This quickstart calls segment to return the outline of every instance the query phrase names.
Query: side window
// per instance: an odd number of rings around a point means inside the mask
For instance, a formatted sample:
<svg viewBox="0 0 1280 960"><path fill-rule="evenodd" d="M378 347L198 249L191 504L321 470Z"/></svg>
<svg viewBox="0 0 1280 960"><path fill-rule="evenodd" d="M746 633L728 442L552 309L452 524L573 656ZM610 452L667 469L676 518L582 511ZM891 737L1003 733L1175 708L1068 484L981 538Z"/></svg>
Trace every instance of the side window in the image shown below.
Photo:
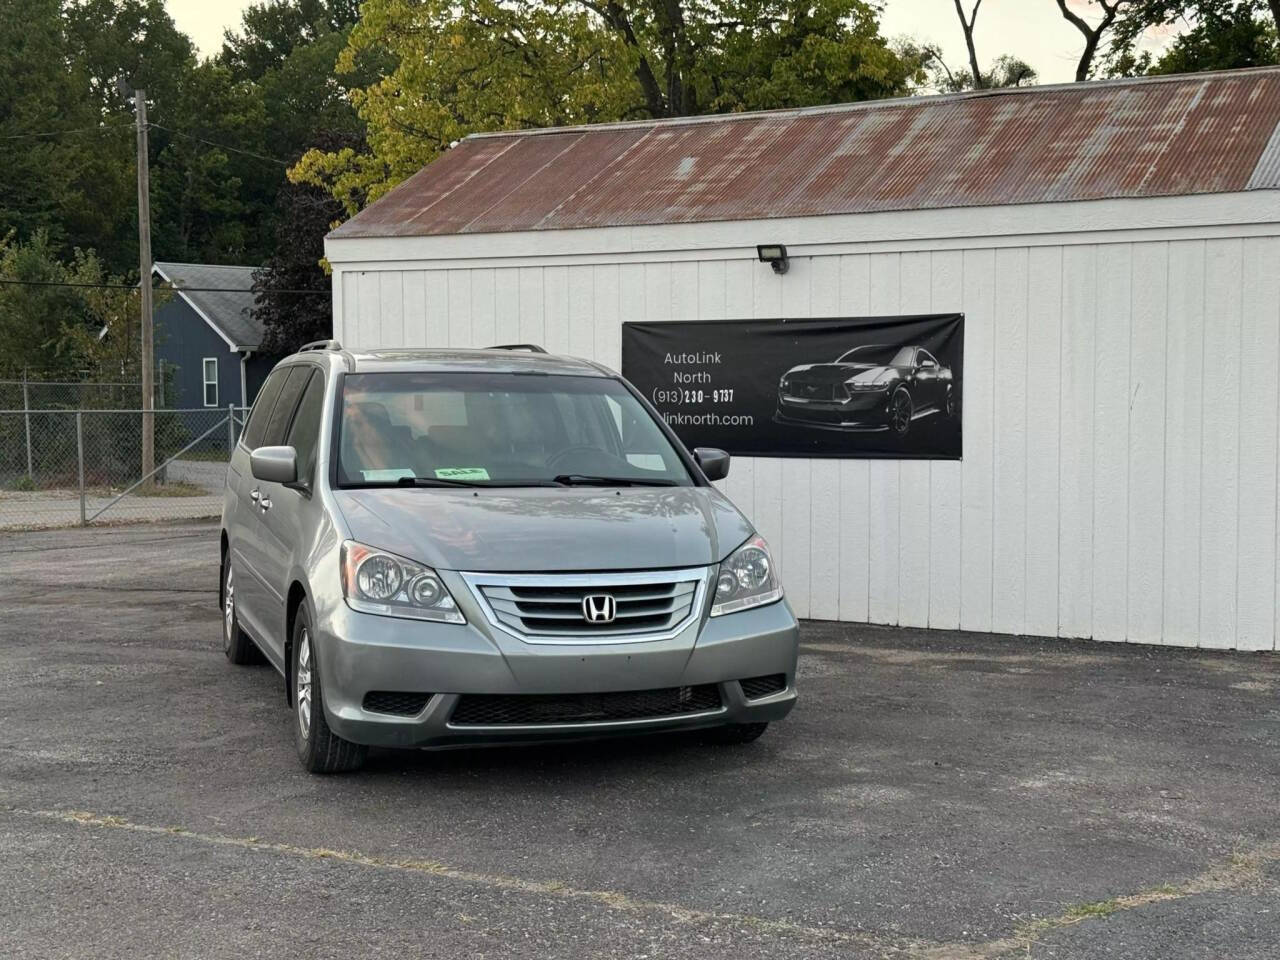
<svg viewBox="0 0 1280 960"><path fill-rule="evenodd" d="M241 438L243 443L251 450L263 445L263 438L266 433L267 423L270 418L280 392L290 372L290 368L278 368L269 375L258 394Z"/></svg>
<svg viewBox="0 0 1280 960"><path fill-rule="evenodd" d="M289 375L282 388L266 427L265 435L262 441L263 445L271 446L285 444L285 435L299 399L314 368L308 364L300 364L289 367Z"/></svg>
<svg viewBox="0 0 1280 960"><path fill-rule="evenodd" d="M298 475L301 480L311 484L314 475L324 398L324 377L316 370L308 381L285 442L294 448L297 455Z"/></svg>

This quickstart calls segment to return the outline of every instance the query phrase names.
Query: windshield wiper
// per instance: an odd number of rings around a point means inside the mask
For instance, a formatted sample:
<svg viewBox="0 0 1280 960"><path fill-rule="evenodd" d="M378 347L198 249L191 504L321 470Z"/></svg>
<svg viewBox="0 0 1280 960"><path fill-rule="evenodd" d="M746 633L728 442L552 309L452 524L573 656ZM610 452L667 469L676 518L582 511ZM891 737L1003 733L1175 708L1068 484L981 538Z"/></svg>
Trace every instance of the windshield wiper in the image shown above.
<svg viewBox="0 0 1280 960"><path fill-rule="evenodd" d="M412 486L435 487L440 486L455 487L468 487L487 486L484 484L465 480L414 476L410 477L399 477L396 481L396 486Z"/></svg>
<svg viewBox="0 0 1280 960"><path fill-rule="evenodd" d="M553 481L558 484L569 486L677 486L675 481L665 479L587 475L583 474L562 474L554 477Z"/></svg>
<svg viewBox="0 0 1280 960"><path fill-rule="evenodd" d="M487 486L468 481L443 479L423 477L399 477L394 479L365 481L351 481L340 486L345 489L380 489L415 486L430 487L468 487Z"/></svg>

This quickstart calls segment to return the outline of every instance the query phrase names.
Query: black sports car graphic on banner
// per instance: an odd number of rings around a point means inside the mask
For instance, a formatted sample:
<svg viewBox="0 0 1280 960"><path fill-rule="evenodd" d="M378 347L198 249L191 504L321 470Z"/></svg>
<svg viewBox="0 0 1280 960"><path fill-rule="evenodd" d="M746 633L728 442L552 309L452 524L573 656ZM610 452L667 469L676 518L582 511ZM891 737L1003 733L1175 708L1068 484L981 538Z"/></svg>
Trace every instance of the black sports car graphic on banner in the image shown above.
<svg viewBox="0 0 1280 960"><path fill-rule="evenodd" d="M623 324L622 372L644 395L688 446L715 446L743 456L876 457L955 459L961 458L963 314L799 320L703 321Z"/></svg>

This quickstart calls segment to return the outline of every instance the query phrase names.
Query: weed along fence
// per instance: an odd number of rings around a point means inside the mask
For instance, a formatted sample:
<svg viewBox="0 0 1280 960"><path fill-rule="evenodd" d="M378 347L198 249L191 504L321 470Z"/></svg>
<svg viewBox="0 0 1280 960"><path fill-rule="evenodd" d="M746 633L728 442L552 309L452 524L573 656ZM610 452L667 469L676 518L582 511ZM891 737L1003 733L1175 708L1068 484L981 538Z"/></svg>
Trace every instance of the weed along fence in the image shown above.
<svg viewBox="0 0 1280 960"><path fill-rule="evenodd" d="M27 529L115 522L215 517L221 513L226 467L244 422L245 408L230 406L223 408L164 409L147 412L137 409L0 409L0 529ZM154 437L153 464L143 465L142 438L148 428Z"/></svg>

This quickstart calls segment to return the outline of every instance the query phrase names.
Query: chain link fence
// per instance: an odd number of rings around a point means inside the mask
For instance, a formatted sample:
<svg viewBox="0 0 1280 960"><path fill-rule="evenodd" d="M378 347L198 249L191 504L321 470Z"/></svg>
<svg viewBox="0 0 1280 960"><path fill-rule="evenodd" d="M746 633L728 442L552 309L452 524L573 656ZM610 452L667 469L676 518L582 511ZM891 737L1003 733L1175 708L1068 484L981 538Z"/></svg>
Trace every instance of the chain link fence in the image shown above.
<svg viewBox="0 0 1280 960"><path fill-rule="evenodd" d="M245 409L233 407L157 411L145 415L140 409L0 409L0 530L30 529L103 523L216 517L221 513L227 463L243 426ZM153 470L143 470L142 437L149 417L154 444Z"/></svg>
<svg viewBox="0 0 1280 960"><path fill-rule="evenodd" d="M20 379L0 379L0 409L17 410L135 409L141 407L141 384L134 382L73 382L24 378Z"/></svg>

